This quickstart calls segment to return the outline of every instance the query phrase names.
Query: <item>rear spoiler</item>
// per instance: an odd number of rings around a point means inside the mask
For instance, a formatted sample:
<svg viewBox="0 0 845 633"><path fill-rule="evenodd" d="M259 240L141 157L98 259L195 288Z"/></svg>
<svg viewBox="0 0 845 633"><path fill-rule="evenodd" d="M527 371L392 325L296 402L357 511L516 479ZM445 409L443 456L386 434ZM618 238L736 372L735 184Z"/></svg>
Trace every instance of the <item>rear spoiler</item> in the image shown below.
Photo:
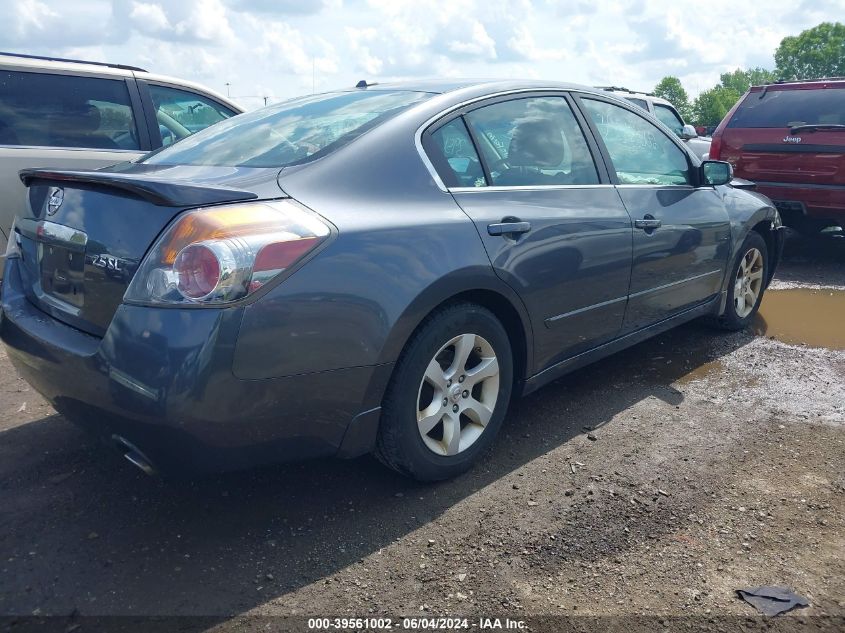
<svg viewBox="0 0 845 633"><path fill-rule="evenodd" d="M128 174L98 171L71 171L29 168L19 172L22 182L28 186L34 181L63 182L98 185L129 192L159 206L184 207L250 200L259 198L257 194L239 189L227 188L210 185L200 185L178 181L157 179L141 174Z"/></svg>

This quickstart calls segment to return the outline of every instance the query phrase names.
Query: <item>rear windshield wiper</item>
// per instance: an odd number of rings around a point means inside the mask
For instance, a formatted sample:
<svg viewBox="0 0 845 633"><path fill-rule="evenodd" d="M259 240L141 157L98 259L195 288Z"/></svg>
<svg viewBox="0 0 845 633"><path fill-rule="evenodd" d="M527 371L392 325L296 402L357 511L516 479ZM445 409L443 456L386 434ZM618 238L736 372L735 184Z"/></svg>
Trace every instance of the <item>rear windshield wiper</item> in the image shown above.
<svg viewBox="0 0 845 633"><path fill-rule="evenodd" d="M804 124L802 125L792 126L789 133L793 133L801 131L833 130L845 130L845 124Z"/></svg>

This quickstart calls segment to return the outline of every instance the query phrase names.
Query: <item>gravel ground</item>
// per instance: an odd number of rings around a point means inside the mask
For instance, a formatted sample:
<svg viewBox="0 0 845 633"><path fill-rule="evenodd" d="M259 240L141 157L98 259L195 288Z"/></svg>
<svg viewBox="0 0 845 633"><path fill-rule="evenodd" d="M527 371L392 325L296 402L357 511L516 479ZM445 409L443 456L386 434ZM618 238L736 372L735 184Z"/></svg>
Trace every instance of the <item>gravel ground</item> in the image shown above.
<svg viewBox="0 0 845 633"><path fill-rule="evenodd" d="M15 616L142 615L212 615L203 628L249 628L234 616L314 615L321 616L585 616L578 620L589 631L589 617L652 615L668 619L689 616L688 622L744 622L756 612L734 596L736 588L759 585L788 585L809 600L811 607L785 615L779 622L812 624L824 615L845 629L845 351L786 344L746 332L724 335L695 322L581 370L514 404L496 447L475 470L451 482L421 486L391 473L369 458L309 462L179 484L167 484L142 476L57 415L13 373L4 352L0 352L0 615ZM817 245L793 241L777 283L845 288L845 239ZM594 630L609 629L606 618Z"/></svg>

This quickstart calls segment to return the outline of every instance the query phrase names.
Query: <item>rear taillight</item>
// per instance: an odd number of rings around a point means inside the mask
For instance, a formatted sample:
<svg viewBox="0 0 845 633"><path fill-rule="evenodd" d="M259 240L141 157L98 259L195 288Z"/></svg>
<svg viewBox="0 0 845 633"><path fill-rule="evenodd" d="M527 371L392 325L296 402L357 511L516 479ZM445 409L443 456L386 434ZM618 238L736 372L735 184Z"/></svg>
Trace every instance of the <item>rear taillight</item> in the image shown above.
<svg viewBox="0 0 845 633"><path fill-rule="evenodd" d="M714 133L709 150L709 159L714 160L721 160L722 142L722 133Z"/></svg>
<svg viewBox="0 0 845 633"><path fill-rule="evenodd" d="M15 225L15 220L13 220L8 239L4 256L8 259L20 256L20 235L17 231Z"/></svg>
<svg viewBox="0 0 845 633"><path fill-rule="evenodd" d="M165 232L144 260L126 292L125 301L164 304L224 304L241 299L256 291L299 261L326 239L330 233L328 224L290 200L236 204L191 211L180 216Z"/></svg>

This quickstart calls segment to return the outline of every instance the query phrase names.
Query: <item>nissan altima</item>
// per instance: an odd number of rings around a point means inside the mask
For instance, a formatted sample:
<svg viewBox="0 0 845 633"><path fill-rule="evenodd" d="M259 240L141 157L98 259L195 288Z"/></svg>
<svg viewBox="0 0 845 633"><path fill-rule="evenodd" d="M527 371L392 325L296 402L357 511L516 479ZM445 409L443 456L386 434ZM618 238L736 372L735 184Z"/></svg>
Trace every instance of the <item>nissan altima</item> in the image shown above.
<svg viewBox="0 0 845 633"><path fill-rule="evenodd" d="M565 373L687 321L701 317L732 331L750 324L775 269L783 243L779 216L769 200L732 179L730 164L692 156L672 132L641 109L607 93L569 84L503 81L373 85L299 98L230 119L134 162L96 171L23 170L29 204L14 223L2 293L0 335L18 372L66 418L109 440L145 472L205 471L248 467L267 462L327 455L352 457L372 452L387 465L418 480L446 479L467 469L493 443L513 398L531 392Z"/></svg>

